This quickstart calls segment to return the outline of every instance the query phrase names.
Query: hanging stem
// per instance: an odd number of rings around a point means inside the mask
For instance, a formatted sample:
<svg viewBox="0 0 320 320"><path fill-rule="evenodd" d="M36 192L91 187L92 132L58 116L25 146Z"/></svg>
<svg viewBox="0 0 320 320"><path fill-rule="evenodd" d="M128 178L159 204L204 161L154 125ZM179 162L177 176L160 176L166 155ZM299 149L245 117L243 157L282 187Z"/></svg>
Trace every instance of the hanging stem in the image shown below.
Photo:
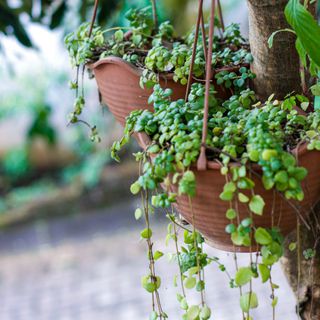
<svg viewBox="0 0 320 320"><path fill-rule="evenodd" d="M157 280L155 268L155 262L153 252L153 244L150 237L146 239L146 240L148 248L149 266L151 280L155 285L157 281ZM148 191L145 191L145 194L141 193L143 205L144 207L145 221L147 229L150 230L149 209L149 200ZM163 313L164 314L161 303L160 296L157 288L152 294L152 301L153 311L155 302L156 301L159 314L159 320L164 319Z"/></svg>
<svg viewBox="0 0 320 320"><path fill-rule="evenodd" d="M203 47L205 60L206 62L207 56L207 49L206 38L205 23L204 19L203 10L201 10L201 29L202 37Z"/></svg>
<svg viewBox="0 0 320 320"><path fill-rule="evenodd" d="M158 20L157 11L156 4L156 0L151 0L152 7L153 17L155 28L157 31L158 27Z"/></svg>
<svg viewBox="0 0 320 320"><path fill-rule="evenodd" d="M197 165L198 170L205 170L207 165L206 152L205 144L207 136L208 124L209 103L210 95L210 82L212 75L212 56L213 46L214 30L215 8L215 0L211 0L211 12L210 17L209 36L209 40L207 56L206 65L206 78L205 93L204 114L203 123L202 138L202 142L200 154Z"/></svg>
<svg viewBox="0 0 320 320"><path fill-rule="evenodd" d="M200 272L204 270L201 269L199 257L199 248L197 238L197 233L195 227L195 216L192 204L192 200L190 196L188 196L189 204L190 209L192 214L193 235L194 239L194 245L196 249L196 259L198 271L198 276L200 284L202 281L202 272ZM203 307L205 303L204 290L201 290L201 304Z"/></svg>
<svg viewBox="0 0 320 320"><path fill-rule="evenodd" d="M195 59L198 41L199 32L201 19L202 16L203 0L199 0L198 14L197 19L195 33L193 47L190 65L188 80L186 91L185 100L187 101L189 93L191 87L193 70L194 66Z"/></svg>
<svg viewBox="0 0 320 320"><path fill-rule="evenodd" d="M93 14L90 26L89 33L88 37L90 38L91 37L94 25L96 19L97 11L99 0L95 0Z"/></svg>
<svg viewBox="0 0 320 320"><path fill-rule="evenodd" d="M176 252L178 261L179 271L179 275L181 287L182 293L185 298L186 296L185 289L183 281L183 276L181 262L180 257L180 253L178 245L178 233L177 229L176 224L173 223L174 235L175 236L174 239ZM173 213L173 209L172 207L172 211Z"/></svg>
<svg viewBox="0 0 320 320"><path fill-rule="evenodd" d="M273 301L276 297L275 296L275 291L272 279L272 267L270 267L270 276L269 281L272 293L271 296L271 297ZM272 320L275 320L276 318L276 307L274 303L272 303Z"/></svg>
<svg viewBox="0 0 320 320"><path fill-rule="evenodd" d="M221 25L221 28L224 33L225 30L225 26L222 12L222 8L220 0L217 0L218 4L218 9L219 17Z"/></svg>

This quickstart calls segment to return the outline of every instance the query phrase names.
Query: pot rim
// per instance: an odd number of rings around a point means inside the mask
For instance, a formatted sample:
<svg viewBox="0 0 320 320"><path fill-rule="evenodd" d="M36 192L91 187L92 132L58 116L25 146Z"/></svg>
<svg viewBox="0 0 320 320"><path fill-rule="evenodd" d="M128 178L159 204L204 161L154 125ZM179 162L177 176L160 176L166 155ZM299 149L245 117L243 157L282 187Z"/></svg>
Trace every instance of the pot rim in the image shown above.
<svg viewBox="0 0 320 320"><path fill-rule="evenodd" d="M291 153L299 159L301 156L305 155L305 154L310 151L307 149L307 142L305 141L300 143L297 147L292 150ZM147 143L152 141L151 140L148 135L142 132L138 132L136 136L142 148L145 149L147 148ZM216 161L207 161L207 167L206 171L209 170L219 170L223 167L222 164ZM252 163L252 168L256 171L262 171L262 169L260 165L256 163ZM239 166L239 164L235 163L231 163L227 166L234 167ZM196 166L193 167L196 169Z"/></svg>
<svg viewBox="0 0 320 320"><path fill-rule="evenodd" d="M99 60L93 63L87 65L89 69L93 70L96 69L100 66L106 64L115 64L123 66L128 71L135 74L135 75L139 77L142 76L143 72L144 69L137 67L131 63L119 57L113 56L109 56L107 57ZM248 64L240 64L242 65L234 66L224 66L220 68L213 68L212 71L213 76L217 73L223 71L235 71L242 67L243 66L248 66ZM173 79L175 73L171 72L162 72L157 74L164 79ZM193 79L198 82L203 82L206 80L202 79L199 79L194 76L192 76Z"/></svg>

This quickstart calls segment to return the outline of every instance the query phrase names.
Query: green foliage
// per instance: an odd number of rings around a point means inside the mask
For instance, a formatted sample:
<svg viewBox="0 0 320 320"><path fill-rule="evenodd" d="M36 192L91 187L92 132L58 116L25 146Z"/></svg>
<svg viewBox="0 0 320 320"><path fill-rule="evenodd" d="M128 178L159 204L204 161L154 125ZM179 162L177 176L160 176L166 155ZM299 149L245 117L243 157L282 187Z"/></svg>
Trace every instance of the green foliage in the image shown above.
<svg viewBox="0 0 320 320"><path fill-rule="evenodd" d="M246 284L251 281L252 277L253 277L253 273L251 269L252 268L244 267L238 270L235 276L235 282L238 286L242 286Z"/></svg>
<svg viewBox="0 0 320 320"><path fill-rule="evenodd" d="M305 51L309 56L312 62L315 63L318 68L320 68L320 44L319 40L320 36L320 27L317 22L308 10L297 0L290 0L286 7L285 11L286 17L289 23L296 33L299 40Z"/></svg>
<svg viewBox="0 0 320 320"><path fill-rule="evenodd" d="M72 36L67 41L76 65L88 63L114 54L143 69L140 83L141 87L154 88L148 102L153 105L153 110L136 110L127 117L123 138L112 146L112 157L119 161L118 153L133 134L145 133L150 139L150 143L143 152L135 155L140 164L140 177L129 188L133 194L141 194L144 210L136 209L135 218L140 219L144 212L146 225L140 234L148 246L149 268L152 273L142 279L142 286L156 298L162 281L154 272L154 263L164 255L159 251L153 253L152 232L148 215L150 198L152 207L164 208L170 220L166 242L174 240L177 252L169 258L177 260L179 266L182 294L177 296L183 315L183 319L201 320L210 318L211 310L206 307L204 299L205 284L204 279L204 268L212 262L217 262L223 273L226 268L215 259L209 258L203 251L204 238L195 230L184 229L184 243L179 252L175 216L168 212L178 198L188 201L192 213L192 199L196 194L196 182L195 165L200 153L204 114L204 86L199 83L193 84L187 100L171 101L172 90L162 89L158 83L160 75L173 74L173 79L185 86L188 80L194 32L190 32L183 40L174 38L174 29L168 22L162 23L157 31L152 20L149 7L142 10L132 9L127 15L130 25L131 33L124 34L124 28L116 28L104 31L97 29L88 45L87 33L77 44L73 53ZM302 201L304 197L302 183L308 173L306 169L299 166L291 150L305 142L310 150L320 150L320 115L318 110L307 115L301 113L311 105L308 99L301 95L289 95L282 101L275 100L273 95L266 102L258 102L255 93L249 88L249 83L255 76L250 70L249 65L253 60L237 24L228 26L222 36L214 36L212 67L215 71L215 87L210 87L208 129L205 143L207 160L215 160L222 164L221 173L227 179L219 198L230 204L225 216L229 221L226 230L235 246L250 247L251 253L256 245L260 246L259 252L260 262L251 260L249 266L237 268L234 280L230 277L230 287L250 285L250 292L241 293L240 306L247 319L251 319L250 310L258 307L258 296L251 290L253 278L260 278L263 283L270 282L272 293L272 308L276 307L277 299L273 292L278 286L271 281L271 268L284 255L283 240L279 229L272 227L268 229L255 224L256 215L271 214L265 210L266 203L262 196L256 193L254 176L260 178L265 189L280 194L287 200ZM297 49L305 66L307 53L313 64L312 70L316 70L317 59L314 55L317 50L315 43L299 32L298 19L304 19L303 26L309 21L311 26L308 30L312 33L314 28L298 2L290 0L286 10L287 18L298 34ZM204 78L205 64L202 43L201 38L197 44L193 77ZM188 305L184 289L200 291L202 299L201 305ZM74 116L76 121L84 106L84 97L80 96L76 102ZM217 93L221 88L232 96L222 101ZM166 315L152 311L150 319L166 319ZM103 39L102 34L116 29L110 39ZM313 259L314 251L304 251L305 259ZM239 213L239 204L249 212L243 217L244 210ZM269 40L270 47L274 41L275 32ZM315 86L311 90L317 94L319 88ZM255 171L257 165L262 171ZM177 287L177 277L173 283ZM99 43L91 42L96 38Z"/></svg>
<svg viewBox="0 0 320 320"><path fill-rule="evenodd" d="M100 27L95 27L92 32L92 36L90 38L89 35L90 23L84 23L78 28L77 32L72 33L68 34L65 38L65 44L70 56L71 62L73 66L78 66L86 64L93 56L93 52L95 48L104 45L104 37L103 32ZM74 88L77 89L77 85L75 85Z"/></svg>
<svg viewBox="0 0 320 320"><path fill-rule="evenodd" d="M30 127L27 134L28 138L31 139L38 136L43 137L48 143L52 145L56 143L56 132L54 128L50 123L51 107L47 106L39 107L41 108L37 108L36 113L35 111L33 122Z"/></svg>
<svg viewBox="0 0 320 320"><path fill-rule="evenodd" d="M23 147L21 148L15 149L10 151L6 153L2 162L2 169L5 175L7 175L13 182L17 181L17 180L27 176L30 172L31 166L29 159L28 152L27 148Z"/></svg>
<svg viewBox="0 0 320 320"><path fill-rule="evenodd" d="M10 1L1 1L0 6L0 33L7 35L12 35L23 45L27 47L32 47L33 45L30 36L26 30L21 18L23 15L28 17L30 21L48 26L51 29L55 29L62 26L68 13L73 14L74 19L78 19L81 21L86 21L90 16L92 12L93 2L89 0L84 0L79 2L79 5L70 6L67 0L42 0L38 2L26 1L15 2L14 7ZM100 5L98 9L98 14L97 19L99 23L104 24L110 16L118 7L119 1L111 0L100 0Z"/></svg>
<svg viewBox="0 0 320 320"><path fill-rule="evenodd" d="M40 198L44 197L53 192L57 191L57 187L49 180L44 179L42 180L38 180L26 186L17 187L9 191L6 196L1 199L0 206L0 213L5 213L9 210L25 205Z"/></svg>
<svg viewBox="0 0 320 320"><path fill-rule="evenodd" d="M297 165L296 158L287 150L293 149L304 140L310 147L319 145L320 114L316 111L303 116L296 110L309 100L299 95L286 97L284 101L277 101L271 96L265 103L257 102L254 92L249 89L243 90L224 101L217 98L212 87L210 99L207 144L207 158L220 160L224 165L220 173L228 177L220 196L221 200L229 202L230 206L226 213L226 218L231 222L226 226L226 230L235 246L252 247L256 244L260 245L261 263L253 263L249 266L239 268L234 279L230 280L231 287L244 286L252 282L253 278L259 277L263 283L270 282L272 266L283 256L283 240L279 230L275 228L267 229L255 225L255 215L270 214L264 211L265 202L262 196L254 193L255 183L251 175L257 173L252 170L252 164L258 164L262 169L261 181L267 190L272 189L283 194L286 199L303 200L303 193L301 185L307 174L307 170ZM128 141L131 134L143 132L150 137L150 144L138 158L144 162L139 180L134 184L136 190L157 190L161 184L169 190L174 186L180 195L186 195L191 199L195 195L196 183L193 167L199 157L203 122L203 109L204 89L202 84L193 84L187 101L182 100L170 101L171 90L162 90L159 85L154 86L154 90L148 101L153 104L154 112L138 110L133 112L127 119L124 140ZM200 271L212 261L204 252L199 243L203 242L199 234L185 232L183 242L187 245L182 247L178 259L184 288L204 291L205 283L195 278ZM152 204L157 207L169 208L176 200L176 194L158 193L152 197ZM255 293L249 292L241 295L240 304L243 312L247 314L259 304ZM196 306L190 306L183 298L179 303L187 315L199 317L200 309ZM247 206L249 214L239 220L238 210L233 205L234 201ZM114 156L119 151L121 142L117 142L113 151ZM167 238L176 240L176 235L169 231ZM272 303L274 309L276 303L276 297ZM313 255L305 253L309 258ZM273 291L276 286L272 284Z"/></svg>
<svg viewBox="0 0 320 320"><path fill-rule="evenodd" d="M154 23L151 12L151 7L146 7L142 9L137 9L133 8L128 11L125 15L126 18L129 22L131 27L138 33L140 33L147 36L151 36L155 26Z"/></svg>
<svg viewBox="0 0 320 320"><path fill-rule="evenodd" d="M258 307L258 300L257 295L253 292L249 292L244 294L243 294L240 299L240 305L243 312L247 313L251 310L249 309L254 309Z"/></svg>

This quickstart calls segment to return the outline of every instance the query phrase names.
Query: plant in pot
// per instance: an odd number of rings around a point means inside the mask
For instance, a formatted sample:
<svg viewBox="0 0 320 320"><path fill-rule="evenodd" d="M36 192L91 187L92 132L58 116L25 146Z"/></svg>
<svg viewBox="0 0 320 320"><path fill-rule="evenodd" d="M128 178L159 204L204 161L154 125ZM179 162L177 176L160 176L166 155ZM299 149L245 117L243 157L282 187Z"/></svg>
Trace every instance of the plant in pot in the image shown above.
<svg viewBox="0 0 320 320"><path fill-rule="evenodd" d="M245 79L252 77L246 70L239 70L244 76L221 71L213 76L212 64L215 58L215 39L214 35L216 2L212 0L208 39L203 28L206 41L199 52L204 52L205 70L205 83L191 81L195 62L191 53L186 99L173 98L174 88L162 87L162 82L155 84L148 100L151 108L142 107L130 113L126 120L123 139L113 144L112 156L119 161L117 153L129 140L131 135L135 134L144 150L134 155L139 164L139 177L131 187L131 192L141 196L142 204L135 212L136 219L145 218L146 227L141 232L141 238L146 240L148 248L149 272L142 280L142 286L152 295L152 310L149 319L165 319L169 317L163 309L160 298L161 277L156 273L155 264L164 254L154 249L150 216L155 208L163 208L169 220L167 240L175 241L174 257L179 267L180 293L176 295L183 313L182 319L210 319L212 310L206 305L204 271L209 264L216 264L229 278L231 288L239 288L242 319L252 319L252 309L258 308L258 297L253 287L255 277L270 286L273 320L278 300L276 293L277 286L272 279L272 268L284 254L284 237L302 223L311 232L318 233L318 225L309 224L308 213L318 199L320 184L318 177L320 166L320 115L317 108L306 114L307 109L314 106L307 96L291 93L282 100L278 100L271 94L267 101L260 101ZM215 257L209 257L204 251L203 245L205 241L215 247L233 252L249 252L249 260L246 266L240 268L235 257L236 274L232 275ZM198 36L202 18L202 1L199 1L198 20L193 37L195 53L199 45ZM200 293L199 305L188 303L187 291L192 289ZM216 88L223 83L231 95L223 96ZM176 212L180 214L190 223L190 227L181 224ZM183 242L181 246L178 238L180 229L183 231ZM290 251L299 246L299 242L290 244ZM319 89L315 86L313 92Z"/></svg>
<svg viewBox="0 0 320 320"><path fill-rule="evenodd" d="M126 117L133 111L137 109L152 109L147 100L152 91L151 89L156 83L160 83L163 88L171 88L173 92L173 99L184 98L192 82L203 82L205 73L205 53L207 41L205 34L207 28L201 15L198 21L196 27L188 34L182 38L177 38L172 25L167 20L158 26L157 19L153 19L151 7L138 10L133 8L126 14L130 27L117 27L104 30L94 26L95 14L91 23L82 24L78 30L68 35L65 40L72 64L77 70L76 80L71 83L71 88L76 89L76 98L74 111L70 115L71 122L76 122L79 118L85 103L84 93L79 88L79 74L87 67L94 75L103 101L109 108L119 123L124 125ZM213 76L217 84L216 89L220 95L229 97L232 93L231 86L241 89L245 87L246 82L254 77L248 68L249 64L252 60L248 44L241 35L237 24L232 24L225 28L222 20L216 19L215 23L219 29L219 34L214 37L213 58L212 62ZM198 37L200 26L202 31L202 38ZM193 69L189 70L192 63Z"/></svg>

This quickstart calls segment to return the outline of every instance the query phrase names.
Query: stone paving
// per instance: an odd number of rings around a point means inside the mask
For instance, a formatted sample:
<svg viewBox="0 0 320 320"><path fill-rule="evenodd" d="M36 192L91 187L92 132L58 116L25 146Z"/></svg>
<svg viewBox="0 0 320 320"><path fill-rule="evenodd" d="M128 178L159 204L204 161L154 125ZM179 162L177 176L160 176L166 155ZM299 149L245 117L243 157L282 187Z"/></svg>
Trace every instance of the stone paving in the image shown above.
<svg viewBox="0 0 320 320"><path fill-rule="evenodd" d="M145 244L139 241L139 223L132 218L134 205L131 201L100 212L77 215L21 227L0 234L0 320L148 320L150 296L140 287L140 277L146 273L146 263ZM238 290L228 288L228 278L214 266L210 266L206 274L207 284L207 300L213 310L215 320L240 320L238 302ZM161 294L169 319L176 320L181 319L175 296L177 291L171 285L173 277L177 270L176 265L169 265L162 257L157 268L163 279ZM277 319L288 320L296 319L294 311L294 298L278 267L274 273L274 282L280 285L278 292L279 300L279 307ZM158 218L154 221L155 227L156 248L163 247L163 240L165 231L164 220ZM262 304L254 314L254 320L272 320L270 304ZM210 255L219 256L229 269L233 269L233 258L225 253L208 248ZM269 298L270 292L268 286L263 286L256 283L255 287L261 302ZM239 261L246 261L247 255L239 255ZM197 297L191 295L190 300L197 301ZM165 251L171 251L170 245Z"/></svg>

